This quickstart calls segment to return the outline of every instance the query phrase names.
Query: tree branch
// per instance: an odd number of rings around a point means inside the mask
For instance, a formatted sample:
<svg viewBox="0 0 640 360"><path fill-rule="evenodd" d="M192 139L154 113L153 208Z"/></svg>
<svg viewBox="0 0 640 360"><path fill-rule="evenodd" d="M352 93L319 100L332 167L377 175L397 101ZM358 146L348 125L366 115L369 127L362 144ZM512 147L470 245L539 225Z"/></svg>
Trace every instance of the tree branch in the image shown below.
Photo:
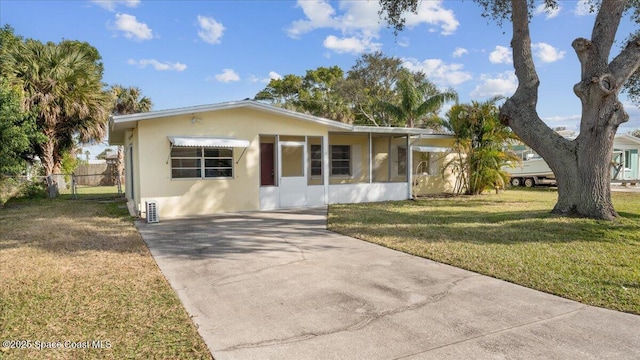
<svg viewBox="0 0 640 360"><path fill-rule="evenodd" d="M513 60L515 72L519 82L519 85L516 94L520 91L521 87L525 87L529 90L535 90L535 97L530 104L535 108L537 101L537 89L539 85L539 81L533 60L531 49L531 41L529 27L529 17L527 0L512 0L512 13L513 35L511 43L513 51Z"/></svg>
<svg viewBox="0 0 640 360"><path fill-rule="evenodd" d="M620 54L613 59L609 65L610 71L615 82L614 91L619 92L622 87L633 73L637 70L640 64L640 37L634 37L621 52Z"/></svg>
<svg viewBox="0 0 640 360"><path fill-rule="evenodd" d="M602 0L602 4L597 14L592 32L591 40L595 47L597 59L598 63L602 65L607 64L610 53L621 18L627 2L623 0Z"/></svg>
<svg viewBox="0 0 640 360"><path fill-rule="evenodd" d="M539 80L534 63L531 50L531 42L529 26L528 0L511 0L512 12L513 35L511 43L513 51L514 69L519 82L518 87L514 95L507 100L501 109L500 117L502 122L508 124L523 141L547 160L550 166L562 166L558 161L563 158L552 152L561 149L570 152L574 145L547 126L540 118L536 110L538 96Z"/></svg>

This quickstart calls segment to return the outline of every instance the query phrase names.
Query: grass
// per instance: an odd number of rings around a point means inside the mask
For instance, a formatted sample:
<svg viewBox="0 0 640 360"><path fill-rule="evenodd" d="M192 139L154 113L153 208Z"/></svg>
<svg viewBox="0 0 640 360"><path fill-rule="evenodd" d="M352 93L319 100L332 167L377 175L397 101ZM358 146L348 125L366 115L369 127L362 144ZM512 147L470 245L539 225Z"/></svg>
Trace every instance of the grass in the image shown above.
<svg viewBox="0 0 640 360"><path fill-rule="evenodd" d="M411 201L345 205L331 205L329 213L329 228L334 231L405 252L480 273L591 305L632 313L640 314L640 193L613 193L614 205L622 218L612 222L575 218L558 217L549 213L557 198L557 191L550 189L510 190L498 195L465 196L448 198L431 198Z"/></svg>
<svg viewBox="0 0 640 360"><path fill-rule="evenodd" d="M91 359L98 358L115 359L138 358L179 359L210 359L211 355L181 303L158 268L134 226L117 194L102 194L102 201L70 200L69 194L55 200L12 200L0 212L0 317L0 340L27 340L34 346L37 342L60 342L63 349L14 349L0 348L0 359ZM75 342L80 346L93 346L93 341L102 341L103 348L64 349L65 341Z"/></svg>

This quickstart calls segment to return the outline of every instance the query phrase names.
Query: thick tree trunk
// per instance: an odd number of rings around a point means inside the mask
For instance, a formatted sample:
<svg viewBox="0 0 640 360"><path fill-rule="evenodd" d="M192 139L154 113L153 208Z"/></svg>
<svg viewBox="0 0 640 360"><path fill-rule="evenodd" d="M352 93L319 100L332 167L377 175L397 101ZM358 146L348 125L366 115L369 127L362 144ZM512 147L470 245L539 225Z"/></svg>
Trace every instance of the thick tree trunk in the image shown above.
<svg viewBox="0 0 640 360"><path fill-rule="evenodd" d="M626 2L615 0L603 0L595 21L591 40L578 39L572 43L581 63L581 81L573 87L582 104L582 116L579 136L573 141L563 138L548 127L537 115L536 110L539 81L531 53L527 0L512 0L513 46L514 67L519 84L515 94L507 100L501 110L501 120L510 126L521 139L542 156L556 175L558 186L558 200L552 212L560 214L610 220L618 216L611 201L610 184L610 166L614 136L619 125L629 119L617 97L627 79L637 68L640 63L640 42L633 40L615 59L608 63L610 51Z"/></svg>

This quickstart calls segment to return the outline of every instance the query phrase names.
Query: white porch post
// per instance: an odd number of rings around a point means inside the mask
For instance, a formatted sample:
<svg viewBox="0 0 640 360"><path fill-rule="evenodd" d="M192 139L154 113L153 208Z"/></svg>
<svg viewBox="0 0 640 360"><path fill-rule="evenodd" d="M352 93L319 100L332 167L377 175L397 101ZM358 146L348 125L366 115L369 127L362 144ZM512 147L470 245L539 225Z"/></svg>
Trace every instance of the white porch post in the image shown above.
<svg viewBox="0 0 640 360"><path fill-rule="evenodd" d="M276 166L275 164L276 170L276 186L280 187L282 174L282 170L281 161L282 157L281 150L281 143L280 145L279 135L275 135L276 156Z"/></svg>
<svg viewBox="0 0 640 360"><path fill-rule="evenodd" d="M407 172L408 194L408 199L412 199L413 197L413 182L412 178L413 172L413 152L411 148L411 144L409 135L408 134L406 138L407 160Z"/></svg>
<svg viewBox="0 0 640 360"><path fill-rule="evenodd" d="M324 204L327 205L329 204L329 176L330 166L329 161L330 163L329 150L330 152L329 143L329 132L327 135L322 137L322 173L324 188Z"/></svg>
<svg viewBox="0 0 640 360"><path fill-rule="evenodd" d="M372 139L372 134L370 131L368 134L368 171L369 169L368 183L372 183L373 173L372 164L373 166L372 154L373 156L372 150L373 152Z"/></svg>

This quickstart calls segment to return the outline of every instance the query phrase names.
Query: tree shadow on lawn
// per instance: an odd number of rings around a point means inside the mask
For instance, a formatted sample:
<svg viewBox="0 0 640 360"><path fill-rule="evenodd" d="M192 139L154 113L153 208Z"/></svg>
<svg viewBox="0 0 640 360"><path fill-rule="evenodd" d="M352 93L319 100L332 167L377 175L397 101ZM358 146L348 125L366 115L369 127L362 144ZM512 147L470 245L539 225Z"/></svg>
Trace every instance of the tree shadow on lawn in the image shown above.
<svg viewBox="0 0 640 360"><path fill-rule="evenodd" d="M367 236L406 236L428 241L453 241L477 243L514 244L529 242L561 243L579 241L610 242L622 241L640 243L640 224L624 224L556 216L546 210L485 212L478 210L463 210L459 211L431 209L422 213L418 212L406 213L380 208L372 209L371 212L355 210L348 208L332 209L330 220L331 227L343 233L355 232Z"/></svg>

